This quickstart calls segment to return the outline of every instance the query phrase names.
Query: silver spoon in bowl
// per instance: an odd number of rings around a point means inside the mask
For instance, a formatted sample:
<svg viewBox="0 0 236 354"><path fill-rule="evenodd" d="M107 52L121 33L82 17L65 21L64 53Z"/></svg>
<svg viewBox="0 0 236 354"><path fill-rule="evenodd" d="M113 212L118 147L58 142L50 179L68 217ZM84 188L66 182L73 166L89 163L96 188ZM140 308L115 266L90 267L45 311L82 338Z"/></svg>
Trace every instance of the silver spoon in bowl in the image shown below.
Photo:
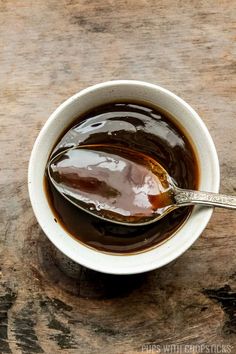
<svg viewBox="0 0 236 354"><path fill-rule="evenodd" d="M144 226L158 221L176 208L198 204L205 206L214 206L232 209L236 209L236 196L231 196L208 192L182 189L177 186L164 168L154 159L140 152L116 145L96 144L98 145L81 145L60 152L49 161L47 168L49 179L58 192L71 203L90 214L105 221L130 226Z"/></svg>

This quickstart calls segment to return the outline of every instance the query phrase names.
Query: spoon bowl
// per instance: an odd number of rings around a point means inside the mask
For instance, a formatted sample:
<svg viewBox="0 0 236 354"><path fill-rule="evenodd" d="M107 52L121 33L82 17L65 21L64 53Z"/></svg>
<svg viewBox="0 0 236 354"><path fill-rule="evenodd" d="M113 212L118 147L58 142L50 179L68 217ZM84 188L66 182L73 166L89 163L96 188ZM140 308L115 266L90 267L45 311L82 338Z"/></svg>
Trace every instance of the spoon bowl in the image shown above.
<svg viewBox="0 0 236 354"><path fill-rule="evenodd" d="M49 161L47 170L50 180L54 186L63 196L66 199L77 207L99 218L113 223L131 226L147 225L161 218L167 213L175 208L171 200L172 196L172 186L173 182L164 168L156 161L152 158L140 152L137 152L125 147L97 144L99 145L84 145L78 146L61 151Z"/></svg>

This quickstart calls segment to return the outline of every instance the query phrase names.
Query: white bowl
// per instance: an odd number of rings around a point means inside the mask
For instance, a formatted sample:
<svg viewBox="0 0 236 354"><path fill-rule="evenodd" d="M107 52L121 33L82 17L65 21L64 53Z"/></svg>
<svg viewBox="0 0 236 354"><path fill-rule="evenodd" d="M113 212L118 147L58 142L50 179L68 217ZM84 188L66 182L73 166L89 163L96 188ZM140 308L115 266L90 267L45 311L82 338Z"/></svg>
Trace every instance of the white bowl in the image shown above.
<svg viewBox="0 0 236 354"><path fill-rule="evenodd" d="M43 187L43 182L45 167L50 153L55 143L66 127L79 115L99 105L124 99L130 101L134 100L147 101L168 111L175 117L179 125L183 127L194 144L199 163L200 175L200 182L199 189L206 191L218 192L220 179L219 172L219 163L215 147L211 137L205 125L196 112L183 100L171 92L159 86L143 82L130 80L121 80L119 81L111 81L95 85L79 92L60 105L51 115L42 129L35 142L30 159L28 173L28 186L31 203L36 217L41 227L47 236L56 247L67 256L74 261L89 268L105 273L120 274L131 274L144 272L161 267L177 258L193 244L205 228L212 214L213 209L195 207L191 215L182 227L172 237L162 244L154 248L138 254L126 255L106 254L90 248L70 237L60 225L54 221L54 216L49 206Z"/></svg>

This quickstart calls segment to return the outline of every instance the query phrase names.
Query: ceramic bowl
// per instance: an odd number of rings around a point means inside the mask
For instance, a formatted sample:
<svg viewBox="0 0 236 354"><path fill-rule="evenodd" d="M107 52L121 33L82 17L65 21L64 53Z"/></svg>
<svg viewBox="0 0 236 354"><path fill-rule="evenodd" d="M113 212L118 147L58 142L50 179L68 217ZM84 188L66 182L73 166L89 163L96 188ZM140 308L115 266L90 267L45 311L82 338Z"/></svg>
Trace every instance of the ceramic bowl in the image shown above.
<svg viewBox="0 0 236 354"><path fill-rule="evenodd" d="M205 191L218 192L220 179L219 172L219 163L215 147L211 137L205 125L199 116L185 101L169 91L159 86L144 82L129 80L119 80L106 82L92 86L77 93L60 105L51 115L40 132L35 142L30 159L28 173L28 186L31 203L36 217L45 234L57 248L72 260L84 266L104 273L121 274L131 274L144 272L161 267L177 258L195 242L206 226L212 214L213 208L194 207L190 216L181 228L168 240L152 249L136 254L124 255L103 253L97 250L88 247L69 236L59 223L55 223L53 214L50 208L44 191L43 182L45 167L52 149L62 132L81 114L97 106L123 99L133 101L147 101L171 113L175 118L178 124L183 128L193 144L199 161L200 177L199 189Z"/></svg>

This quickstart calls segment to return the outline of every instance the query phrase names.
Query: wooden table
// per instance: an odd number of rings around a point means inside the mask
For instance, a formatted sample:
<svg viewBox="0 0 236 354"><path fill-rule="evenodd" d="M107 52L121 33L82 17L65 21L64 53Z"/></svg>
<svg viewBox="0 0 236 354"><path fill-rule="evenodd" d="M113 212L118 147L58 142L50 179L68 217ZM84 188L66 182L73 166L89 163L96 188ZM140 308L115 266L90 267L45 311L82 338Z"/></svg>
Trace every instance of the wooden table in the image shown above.
<svg viewBox="0 0 236 354"><path fill-rule="evenodd" d="M236 192L236 99L236 46L236 2L228 0L209 1L99 0L84 1L64 0L15 1L0 0L0 94L1 140L0 185L1 189L0 288L0 353L59 353L63 354L92 353L119 353L164 352L168 346L173 353L198 353L210 346L211 353L217 347L236 354L236 220L234 211L216 210L207 228L197 242L179 259L163 268L143 275L117 277L101 274L79 267L68 270L68 265L52 247L35 220L30 204L27 191L27 166L32 145L38 133L50 114L61 102L74 93L92 84L112 79L131 78L157 83L177 93L193 106L202 117L210 130L218 151L221 167L221 192L232 194Z"/></svg>

